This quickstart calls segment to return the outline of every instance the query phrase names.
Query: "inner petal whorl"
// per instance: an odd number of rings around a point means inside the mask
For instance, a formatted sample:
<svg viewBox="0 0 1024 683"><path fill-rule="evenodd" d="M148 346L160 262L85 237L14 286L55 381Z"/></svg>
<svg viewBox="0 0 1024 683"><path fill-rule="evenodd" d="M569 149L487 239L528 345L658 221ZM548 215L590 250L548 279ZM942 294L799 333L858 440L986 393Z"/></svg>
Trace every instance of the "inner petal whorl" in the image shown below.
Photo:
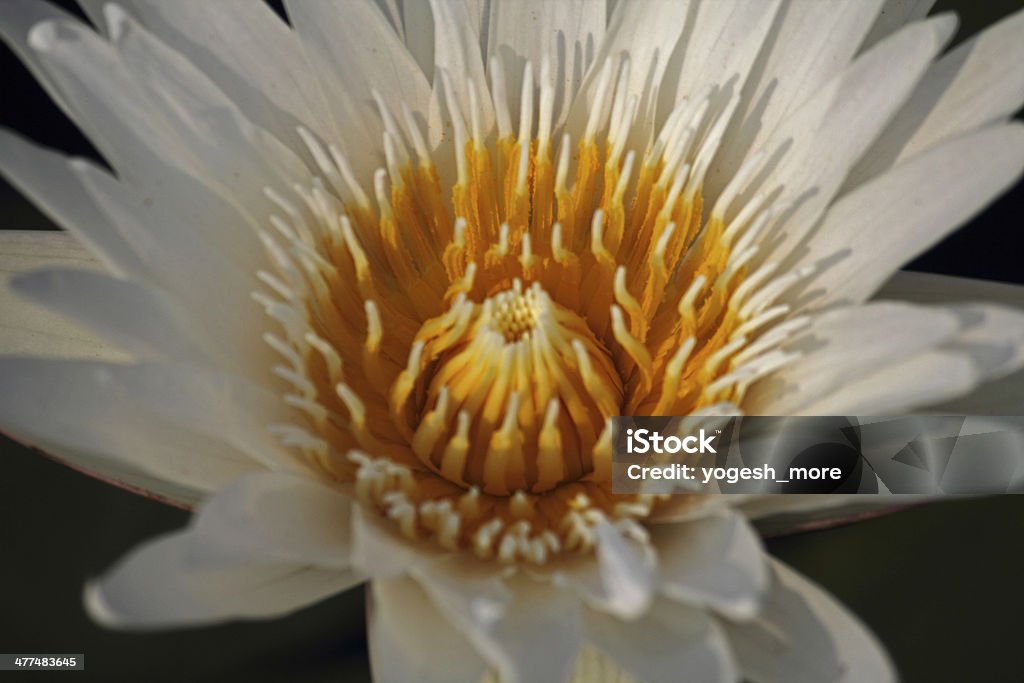
<svg viewBox="0 0 1024 683"><path fill-rule="evenodd" d="M538 282L525 289L517 279L512 286L477 303L461 297L446 314L426 322L418 335L408 366L396 383L391 398L392 412L409 429L411 446L419 460L448 481L467 488L475 486L491 495L508 495L519 490L541 493L567 481L575 481L594 471L594 451L607 418L619 413L623 396L622 383L609 354L579 315L555 303Z"/></svg>

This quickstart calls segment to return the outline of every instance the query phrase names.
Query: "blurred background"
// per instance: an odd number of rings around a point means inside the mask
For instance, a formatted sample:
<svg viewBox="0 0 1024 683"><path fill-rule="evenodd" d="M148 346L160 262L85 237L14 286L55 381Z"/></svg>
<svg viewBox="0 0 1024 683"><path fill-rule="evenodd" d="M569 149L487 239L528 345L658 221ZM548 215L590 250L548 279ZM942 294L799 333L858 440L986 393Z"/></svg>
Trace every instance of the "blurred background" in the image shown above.
<svg viewBox="0 0 1024 683"><path fill-rule="evenodd" d="M54 463L37 453L0 436L0 653L86 653L86 672L73 675L77 679L113 681L248 680L369 681L362 589L354 590L280 620L170 632L135 634L108 631L91 624L81 606L81 588L137 542L187 524L188 513L121 491ZM1020 654L1020 621L1024 613L1024 495L929 504L853 525L767 540L768 551L824 586L865 621L887 647L906 682L1021 681L1024 677ZM971 223L907 266L911 269L1024 284L1020 245L1024 183L1019 185ZM0 70L4 95L0 123L44 144L75 154L93 156L95 151L53 104L11 53L0 44ZM939 0L934 11L955 10L961 19L957 42L1024 6L1023 0ZM31 205L0 179L0 229L56 229ZM20 674L36 680L68 674ZM11 680L19 674L2 672L0 680Z"/></svg>

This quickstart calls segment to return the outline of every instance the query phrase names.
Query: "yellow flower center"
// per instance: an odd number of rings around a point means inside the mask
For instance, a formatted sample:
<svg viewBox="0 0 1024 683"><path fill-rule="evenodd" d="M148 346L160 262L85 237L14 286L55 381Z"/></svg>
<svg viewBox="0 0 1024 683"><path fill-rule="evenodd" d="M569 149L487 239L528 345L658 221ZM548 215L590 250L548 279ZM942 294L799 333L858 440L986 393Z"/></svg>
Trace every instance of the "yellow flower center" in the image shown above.
<svg viewBox="0 0 1024 683"><path fill-rule="evenodd" d="M513 133L499 77L492 88L497 135L481 130L478 93L470 87L470 112L463 112L444 77L455 155L454 169L435 161L411 112L400 118L381 106L385 167L375 173L372 196L357 183L341 152L304 134L322 177L309 189L298 188L301 206L275 194L284 214L271 220L278 234L263 236L278 272L259 274L278 296L256 295L285 331L265 338L287 361L275 371L295 388L285 398L297 413L294 423L274 426L277 433L341 482L353 482L357 497L395 523L404 534L502 561L543 562L553 554L592 548L595 524L607 519L628 533L643 536L637 521L667 502L646 496L612 496L610 417L621 414L686 414L717 405L734 412L750 383L787 360L776 348L801 321L784 321L789 308L772 304L799 276L774 277L774 264L750 268L754 240L777 216L766 195L743 196L755 166L743 169L708 212L703 205L701 186L722 131L729 100L712 108L712 96L679 105L641 153L630 147L637 99L626 97L625 68L616 79L611 61L604 67L585 132L575 146L567 134L552 148L552 87L542 84L536 113L530 64L526 66L518 134Z"/></svg>
<svg viewBox="0 0 1024 683"><path fill-rule="evenodd" d="M618 413L623 394L620 377L607 350L577 314L553 302L537 281L525 292L518 278L511 289L500 292L478 304L463 298L444 315L426 322L418 335L408 368L393 385L391 400L396 422L404 426L414 452L424 465L447 480L464 487L478 486L485 493L504 496L519 491L541 493L565 482L577 481L594 472L593 452L606 419Z"/></svg>

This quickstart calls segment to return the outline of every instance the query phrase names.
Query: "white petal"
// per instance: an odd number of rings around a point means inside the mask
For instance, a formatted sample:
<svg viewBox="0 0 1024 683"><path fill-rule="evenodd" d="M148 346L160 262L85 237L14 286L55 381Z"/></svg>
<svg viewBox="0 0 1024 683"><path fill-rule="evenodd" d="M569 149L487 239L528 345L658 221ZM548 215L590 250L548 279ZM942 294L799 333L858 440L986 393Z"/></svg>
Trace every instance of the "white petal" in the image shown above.
<svg viewBox="0 0 1024 683"><path fill-rule="evenodd" d="M861 52L865 51L881 40L896 32L904 26L918 20L925 18L935 3L935 0L886 0L875 21L860 47Z"/></svg>
<svg viewBox="0 0 1024 683"><path fill-rule="evenodd" d="M447 554L436 544L425 541L413 541L399 534L394 525L382 519L375 513L367 513L357 506L352 513L352 564L361 572L374 579L388 578L407 573L416 566L435 560Z"/></svg>
<svg viewBox="0 0 1024 683"><path fill-rule="evenodd" d="M620 58L625 52L629 59L627 99L636 96L638 109L631 139L642 145L646 143L654 118L657 101L655 85L661 83L671 55L684 30L689 9L688 3L677 0L651 0L647 2L619 2L615 7L609 20L605 38L598 51L591 68L570 111L568 130L576 140L583 134L589 114L593 107L601 71L607 60L612 60L612 67L618 72Z"/></svg>
<svg viewBox="0 0 1024 683"><path fill-rule="evenodd" d="M754 387L748 397L747 409L760 414L883 414L887 411L940 402L973 389L979 382L999 378L1020 368L1024 362L1024 313L1010 308L983 304L959 304L942 307L920 307L893 302L877 302L865 306L834 310L815 318L808 329L786 346L804 355ZM891 337L891 330L901 330L898 338Z"/></svg>
<svg viewBox="0 0 1024 683"><path fill-rule="evenodd" d="M850 415L887 414L905 411L937 403L968 392L984 379L976 363L967 355L950 351L929 351L886 367L859 380L843 385L841 390L808 405L803 410L806 415Z"/></svg>
<svg viewBox="0 0 1024 683"><path fill-rule="evenodd" d="M984 280L910 271L898 271L874 294L877 299L895 299L922 304L933 304L984 301L1024 309L1024 286Z"/></svg>
<svg viewBox="0 0 1024 683"><path fill-rule="evenodd" d="M930 410L940 414L967 415L1024 415L1024 371L1019 371L994 381L985 383L971 391L947 401L930 406Z"/></svg>
<svg viewBox="0 0 1024 683"><path fill-rule="evenodd" d="M387 18L391 26L400 37L405 41L405 31L401 6L404 0L373 0L377 5Z"/></svg>
<svg viewBox="0 0 1024 683"><path fill-rule="evenodd" d="M674 683L678 681L691 681L731 683L737 680L738 673L722 631L713 620L702 611L667 601L659 601L640 619L628 623L595 611L588 611L586 618L586 633L588 641L608 654L620 665L637 679L649 683Z"/></svg>
<svg viewBox="0 0 1024 683"><path fill-rule="evenodd" d="M434 46L435 42L433 18L429 3L418 0L402 0L402 11L405 34L404 40L407 48L429 82L433 81L434 75Z"/></svg>
<svg viewBox="0 0 1024 683"><path fill-rule="evenodd" d="M481 11L481 4L473 0L430 0L435 40L433 53L435 66L433 90L434 96L431 102L429 124L430 143L436 147L443 139L451 139L450 122L452 116L440 112L438 97L446 90L442 81L442 72L447 74L450 87L467 128L471 125L471 112L476 112L482 131L485 136L492 130L495 121L493 105L487 94L489 90L483 58L482 48L486 27ZM475 90L477 107L472 107L470 97L470 83ZM445 108L450 111L451 102Z"/></svg>
<svg viewBox="0 0 1024 683"><path fill-rule="evenodd" d="M685 33L687 38L679 42L669 64L664 81L660 86L661 114L666 115L684 97L692 97L710 84L724 85L730 83L735 93L741 91L751 73L751 68L763 48L781 5L777 2L745 2L741 0L719 0L715 2L698 3Z"/></svg>
<svg viewBox="0 0 1024 683"><path fill-rule="evenodd" d="M645 543L632 542L608 523L601 523L597 529L597 558L603 585L613 612L626 616L641 614L650 602L654 587L653 575L655 562L649 546Z"/></svg>
<svg viewBox="0 0 1024 683"><path fill-rule="evenodd" d="M886 655L877 641L856 619L818 587L777 561L772 561L773 585L761 613L755 621L741 624L724 623L732 649L745 676L760 683L857 683L863 681L878 683L896 680L896 675Z"/></svg>
<svg viewBox="0 0 1024 683"><path fill-rule="evenodd" d="M478 682L488 667L486 663L463 636L449 624L447 618L424 594L423 590L411 579L400 577L373 581L369 592L368 615L368 632L370 653L374 680L380 683L407 683L413 681L425 683L451 683L457 681Z"/></svg>
<svg viewBox="0 0 1024 683"><path fill-rule="evenodd" d="M514 595L505 585L503 579L503 568L490 563L456 555L420 565L410 572L442 612L457 624L479 624L486 628L492 626L503 617Z"/></svg>
<svg viewBox="0 0 1024 683"><path fill-rule="evenodd" d="M83 244L88 246L113 272L125 275L139 275L145 271L140 258L98 207L75 173L71 171L68 158L62 154L36 145L6 130L0 129L0 172L54 221L72 233Z"/></svg>
<svg viewBox="0 0 1024 683"><path fill-rule="evenodd" d="M999 378L1019 369L1024 365L1024 311L986 304L961 304L946 307L960 318L962 330L952 342L944 346L949 349L966 353L973 359L985 380Z"/></svg>
<svg viewBox="0 0 1024 683"><path fill-rule="evenodd" d="M312 564L324 569L346 569L350 567L351 543L351 501L345 494L308 476L275 472L262 472L246 476L226 486L204 503L192 525L193 532L211 545L211 556L222 552L229 556L237 554L251 557Z"/></svg>
<svg viewBox="0 0 1024 683"><path fill-rule="evenodd" d="M124 627L157 627L216 622L231 619L282 616L361 582L361 577L346 568L346 511L349 503L343 497L313 483L278 475L260 475L257 479L241 482L224 490L204 506L188 530L169 534L140 546L86 590L86 606L94 618L108 625Z"/></svg>
<svg viewBox="0 0 1024 683"><path fill-rule="evenodd" d="M207 362L219 357L227 364L231 356L196 329L195 320L181 309L180 305L165 293L129 280L122 280L91 271L64 269L36 270L11 279L11 287L17 292L54 312L58 312L76 321L110 343L128 352L136 359Z"/></svg>
<svg viewBox="0 0 1024 683"><path fill-rule="evenodd" d="M760 190L768 192L781 188L780 202L796 202L777 229L784 234L769 253L778 259L787 258L800 244L832 200L852 166L862 155L906 99L931 61L953 34L956 23L954 17L944 15L908 27L883 41L857 59L841 74L825 85L803 105L795 110L766 143L766 149L773 153L786 148L781 161L771 171Z"/></svg>
<svg viewBox="0 0 1024 683"><path fill-rule="evenodd" d="M3 280L0 290L0 307L4 311L0 324L0 353L100 360L128 360L125 355L100 338L56 314L24 300L9 287L12 277L44 266L68 266L90 268L101 271L102 267L76 240L66 233L52 232L0 231L0 276Z"/></svg>
<svg viewBox="0 0 1024 683"><path fill-rule="evenodd" d="M853 188L888 168L911 158L942 142L979 128L1011 117L1024 102L1024 41L1020 40L1024 27L1024 10L1004 19L953 50L931 66L907 102L847 179L846 187Z"/></svg>
<svg viewBox="0 0 1024 683"><path fill-rule="evenodd" d="M304 168L299 159L266 133L252 125L212 82L176 53L160 43L115 5L106 6L113 44L108 43L78 22L46 22L33 28L29 39L49 77L55 82L68 105L73 119L123 177L159 189L161 165L193 170L209 185L231 197L244 198L247 206L263 217L270 206L261 189L282 180L304 179Z"/></svg>
<svg viewBox="0 0 1024 683"><path fill-rule="evenodd" d="M884 371L952 338L959 331L959 322L955 316L940 309L930 309L902 304L885 302L834 310L815 317L806 331L792 341L786 348L803 351L804 355L766 379L754 385L744 403L744 410L752 414L777 415L810 414L808 406L834 395L838 399L845 397L850 383L877 371ZM857 414L841 411L816 414ZM892 330L901 330L898 337L892 336Z"/></svg>
<svg viewBox="0 0 1024 683"><path fill-rule="evenodd" d="M429 83L386 17L374 3L367 0L351 0L343 3L288 1L286 5L291 22L301 41L335 118L336 142L345 153L357 177L364 182L370 179L383 160L380 150L383 130L373 94L376 90L394 118L401 121L401 103L405 102L415 113L426 114L430 92Z"/></svg>
<svg viewBox="0 0 1024 683"><path fill-rule="evenodd" d="M758 609L767 580L762 544L753 529L737 514L729 513L687 523L650 526L652 542L657 550L662 591L672 599L711 609L734 618L751 618Z"/></svg>
<svg viewBox="0 0 1024 683"><path fill-rule="evenodd" d="M11 434L92 473L146 489L175 500L193 503L202 493L213 491L239 476L266 466L300 468L299 464L267 435L265 427L281 409L277 396L268 396L245 381L181 366L125 365L81 361L11 358L0 358L0 371L6 388L0 401L0 425Z"/></svg>
<svg viewBox="0 0 1024 683"><path fill-rule="evenodd" d="M246 369L246 376L261 378L270 376L267 371L277 360L271 350L253 330L263 330L267 321L266 313L250 296L260 285L255 276L264 257L245 257L247 241L237 240L237 252L231 256L231 234L224 229L233 222L235 231L244 231L248 226L190 177L171 167L154 166L162 171L164 194L135 191L87 162L71 162L74 172L109 221L144 260L145 278L172 294L197 320L202 332L234 351L231 365ZM217 297L208 296L211 291L219 292Z"/></svg>
<svg viewBox="0 0 1024 683"><path fill-rule="evenodd" d="M162 537L139 548L98 582L87 585L84 601L91 618L107 626L125 628L163 628L215 623L238 619L261 619L284 616L359 584L363 580L347 571L325 570L285 563L258 565L241 562L234 566L207 566L200 548L196 548L187 533Z"/></svg>
<svg viewBox="0 0 1024 683"><path fill-rule="evenodd" d="M879 297L904 299L918 303L931 304L952 302L989 301L1024 310L1024 287L996 282L921 273L899 271L876 293ZM978 415L1012 415L1024 413L1024 371L1018 371L1008 376L983 384L972 392L931 408L936 413Z"/></svg>
<svg viewBox="0 0 1024 683"><path fill-rule="evenodd" d="M297 36L266 4L235 0L208 2L201 0L184 0L172 4L145 0L122 0L121 4L132 16L174 50L184 55L223 90L252 120L295 148L302 148L295 128L300 124L324 137L330 137L333 125L318 84L312 76ZM106 26L103 10L106 0L82 0L81 4L96 26Z"/></svg>
<svg viewBox="0 0 1024 683"><path fill-rule="evenodd" d="M262 194L267 185L308 182L309 176L305 165L297 155L270 134L250 122L245 112L213 83L210 78L182 55L169 48L116 5L107 4L105 12L113 46L120 61L168 136L167 144L156 146L157 151L168 157L172 150L183 156L186 163L176 164L186 169L191 169L212 188L223 188L222 195L235 200L237 208L247 209L261 221L275 205Z"/></svg>
<svg viewBox="0 0 1024 683"><path fill-rule="evenodd" d="M768 36L763 53L752 68L743 101L726 133L727 144L723 146L711 168L705 190L707 196L716 197L737 172L746 156L763 146L776 129L785 122L795 109L816 93L847 66L879 11L882 0L864 0L857 2L792 2L784 4L777 21L777 25Z"/></svg>
<svg viewBox="0 0 1024 683"><path fill-rule="evenodd" d="M39 2L35 0L8 0L4 5L4 10L0 15L0 37L29 69L33 75L54 99L66 112L67 104L63 101L39 60L35 51L29 44L29 33L36 24L46 21L61 21L76 22L75 17L49 2Z"/></svg>
<svg viewBox="0 0 1024 683"><path fill-rule="evenodd" d="M951 230L973 216L1018 178L1024 165L1024 126L1015 124L986 129L943 144L862 185L840 199L831 207L807 245L809 250L800 263L828 262L819 275L806 286L807 291L820 295L806 300L810 305L819 306L836 301L858 302L864 300L902 264L940 240Z"/></svg>
<svg viewBox="0 0 1024 683"><path fill-rule="evenodd" d="M553 572L553 579L555 583L577 591L582 599L595 609L611 614L620 619L632 620L645 612L650 604L656 587L656 557L649 544L625 537L620 531L605 522L597 526L596 562L590 557L563 563Z"/></svg>
<svg viewBox="0 0 1024 683"><path fill-rule="evenodd" d="M510 2L495 2L491 7L488 46L489 55L497 58L503 67L510 113L519 112L524 63L531 62L534 69L534 83L540 85L540 68L545 58L550 65L550 85L555 88L554 123L556 127L563 121L597 50L604 37L606 14L605 0L572 0L554 3L543 0L514 0Z"/></svg>
<svg viewBox="0 0 1024 683"><path fill-rule="evenodd" d="M450 583L442 587L437 581L421 576L417 577L433 601L497 672L502 683L531 683L538 680L559 683L567 680L573 669L582 640L581 606L573 594L546 582L540 582L520 575L508 580L507 584L513 595L499 615L490 609L471 609L475 602L455 598L456 584Z"/></svg>

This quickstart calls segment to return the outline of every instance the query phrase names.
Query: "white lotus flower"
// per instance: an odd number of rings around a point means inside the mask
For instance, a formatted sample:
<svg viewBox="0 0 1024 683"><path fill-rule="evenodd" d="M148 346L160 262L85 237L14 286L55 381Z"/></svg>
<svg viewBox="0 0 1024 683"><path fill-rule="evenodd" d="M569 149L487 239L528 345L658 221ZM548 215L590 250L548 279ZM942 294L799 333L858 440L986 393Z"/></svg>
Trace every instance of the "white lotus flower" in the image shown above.
<svg viewBox="0 0 1024 683"><path fill-rule="evenodd" d="M1024 361L1024 314L992 304L941 304L960 297L1022 301L1019 290L924 276L891 281L884 293L939 305L868 301L900 265L941 238L1014 182L1024 164L1024 131L1008 119L1024 100L1024 14L1017 14L942 57L956 20L922 17L930 2L574 1L290 2L290 28L260 2L82 2L100 32L44 3L5 2L1 33L114 169L39 148L7 131L0 138L3 172L74 236L3 233L3 270L38 271L13 278L13 288L74 324L5 296L0 425L75 466L186 505L201 506L190 528L143 545L87 590L87 607L103 623L148 627L281 615L369 579L371 656L380 681L506 681L629 680L883 681L895 676L874 637L819 589L766 555L747 518L824 502L820 499L610 495L610 415L685 414L710 408L757 414L880 414L965 396L975 411L1007 408L977 386L1015 371Z"/></svg>

